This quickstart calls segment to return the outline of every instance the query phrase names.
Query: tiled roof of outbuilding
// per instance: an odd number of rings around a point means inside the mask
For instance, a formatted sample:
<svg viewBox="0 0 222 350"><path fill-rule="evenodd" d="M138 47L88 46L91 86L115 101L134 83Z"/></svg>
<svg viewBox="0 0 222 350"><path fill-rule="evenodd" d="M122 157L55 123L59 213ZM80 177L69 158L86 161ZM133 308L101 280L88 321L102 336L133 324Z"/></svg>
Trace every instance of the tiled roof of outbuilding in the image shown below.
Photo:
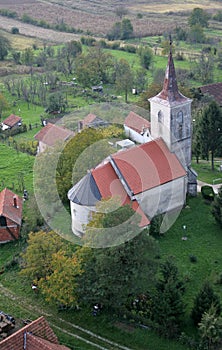
<svg viewBox="0 0 222 350"><path fill-rule="evenodd" d="M22 118L13 114L12 114L4 120L3 121L2 123L10 127L12 127L18 123L22 120Z"/></svg>
<svg viewBox="0 0 222 350"><path fill-rule="evenodd" d="M18 196L10 190L6 188L0 192L0 216L4 216L16 223L16 224L21 225L22 217L22 210L23 202L22 198ZM14 206L14 198L16 199L17 203L17 207Z"/></svg>
<svg viewBox="0 0 222 350"><path fill-rule="evenodd" d="M56 142L61 141L65 141L71 137L72 136L74 136L74 132L66 128L54 124L49 123L41 129L35 136L35 139L44 143L49 146L52 146L56 144Z"/></svg>
<svg viewBox="0 0 222 350"><path fill-rule="evenodd" d="M130 112L126 118L124 122L125 125L130 128L134 130L139 133L141 133L145 130L143 129L150 129L150 122L147 120L143 118L134 112L132 111L130 111Z"/></svg>

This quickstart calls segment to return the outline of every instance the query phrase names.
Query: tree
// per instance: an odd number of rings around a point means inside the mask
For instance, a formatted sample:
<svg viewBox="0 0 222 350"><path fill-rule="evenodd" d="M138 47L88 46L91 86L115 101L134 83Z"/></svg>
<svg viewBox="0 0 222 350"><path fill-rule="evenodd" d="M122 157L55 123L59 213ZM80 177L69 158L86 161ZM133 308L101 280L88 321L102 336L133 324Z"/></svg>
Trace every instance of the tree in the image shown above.
<svg viewBox="0 0 222 350"><path fill-rule="evenodd" d="M208 16L207 12L200 8L194 8L190 15L188 19L188 23L190 27L191 27L195 25L200 25L202 27L208 27L209 14Z"/></svg>
<svg viewBox="0 0 222 350"><path fill-rule="evenodd" d="M154 293L153 302L152 318L156 329L158 333L168 338L173 338L177 336L180 330L181 318L184 313L185 305L182 298L184 291L184 283L180 280L178 270L172 259L173 258L168 258L165 263L161 264L161 275L162 275L156 285L156 288Z"/></svg>
<svg viewBox="0 0 222 350"><path fill-rule="evenodd" d="M115 71L116 77L115 82L117 90L121 92L122 91L124 92L125 96L125 101L127 104L127 100L129 91L131 91L133 83L133 74L129 64L125 59L121 59L117 62Z"/></svg>
<svg viewBox="0 0 222 350"><path fill-rule="evenodd" d="M147 86L148 79L147 76L147 70L143 68L136 70L134 76L134 84L137 90L140 92L144 91Z"/></svg>
<svg viewBox="0 0 222 350"><path fill-rule="evenodd" d="M220 315L221 309L220 299L214 291L212 287L208 281L205 281L200 290L196 296L194 300L194 303L193 308L191 313L191 317L193 320L195 325L197 326L201 321L202 315L203 317L204 312L208 312L211 307L214 306L215 310L215 315L218 316Z"/></svg>
<svg viewBox="0 0 222 350"><path fill-rule="evenodd" d="M222 227L222 187L220 187L218 191L218 193L214 198L214 200L212 204L212 213L217 223Z"/></svg>
<svg viewBox="0 0 222 350"><path fill-rule="evenodd" d="M63 62L67 64L67 70L68 74L72 74L73 70L73 66L75 59L78 55L82 53L82 47L80 42L78 41L73 40L71 41L66 43L61 50L61 54L59 58L62 59Z"/></svg>
<svg viewBox="0 0 222 350"><path fill-rule="evenodd" d="M83 272L81 268L81 260L74 254L67 256L67 252L61 250L52 255L51 266L52 273L45 278L41 278L38 283L38 287L42 293L45 297L48 302L54 302L58 305L62 304L61 305L69 307L78 305L78 295L77 290L78 286L77 279Z"/></svg>
<svg viewBox="0 0 222 350"><path fill-rule="evenodd" d="M222 319L221 317L217 315L215 308L212 306L209 310L208 312L204 312L203 317L202 315L201 321L198 325L199 331L201 338L201 345L206 346L206 349L210 350L211 349L215 349L215 345L216 345L221 341L222 333Z"/></svg>
<svg viewBox="0 0 222 350"><path fill-rule="evenodd" d="M49 113L52 112L56 111L59 112L64 112L67 106L64 95L60 92L56 92L49 95L47 103L47 107L46 108Z"/></svg>
<svg viewBox="0 0 222 350"><path fill-rule="evenodd" d="M120 22L116 22L111 29L107 34L107 38L110 40L115 40L119 39L123 40L128 39L132 36L133 32L133 28L132 24L130 20L126 18L125 18Z"/></svg>
<svg viewBox="0 0 222 350"><path fill-rule="evenodd" d="M198 59L194 72L195 77L197 80L201 80L203 84L209 83L213 81L214 62L214 58L211 52L206 53L202 51L200 56Z"/></svg>
<svg viewBox="0 0 222 350"><path fill-rule="evenodd" d="M19 28L15 27L12 27L11 29L11 33L14 34L19 34Z"/></svg>
<svg viewBox="0 0 222 350"><path fill-rule="evenodd" d="M189 32L188 33L188 40L192 43L205 43L206 41L206 37L204 33L203 28L198 24L196 24L191 27Z"/></svg>
<svg viewBox="0 0 222 350"><path fill-rule="evenodd" d="M23 260L22 266L21 275L25 276L31 281L43 279L51 273L52 269L52 255L58 252L66 247L66 242L63 241L61 237L52 231L48 232L40 231L35 233L31 232L28 238L26 251L21 255Z"/></svg>
<svg viewBox="0 0 222 350"><path fill-rule="evenodd" d="M88 234L91 235L92 225L96 225L97 228L104 228L108 233L112 233L120 244L102 248L80 248L80 253L85 254L83 269L85 272L81 275L79 285L82 287L80 292L82 299L85 303L99 303L108 308L117 311L119 314L126 306L127 301L130 295L135 296L150 288L153 282L156 269L156 263L154 258L157 253L157 247L154 240L148 236L146 231L142 231L131 240L126 225L121 226L132 214L135 219L135 212L127 205L106 213L96 213L94 218L86 230L85 237L87 245L92 242ZM110 209L110 203L109 201L104 204ZM136 225L131 223L133 229ZM99 238L100 230L97 237ZM122 239L124 234L124 240Z"/></svg>
<svg viewBox="0 0 222 350"><path fill-rule="evenodd" d="M209 151L211 154L211 169L214 170L214 162L215 152L220 148L222 141L222 114L221 109L218 104L214 100L203 110L203 114L199 124L200 130L201 145L202 153L204 156L208 157Z"/></svg>
<svg viewBox="0 0 222 350"><path fill-rule="evenodd" d="M5 59L4 58L8 55L8 51L11 49L11 45L9 41L5 36L1 35L0 36L0 59L1 61Z"/></svg>
<svg viewBox="0 0 222 350"><path fill-rule="evenodd" d="M34 54L33 49L29 48L26 48L22 53L21 57L22 63L28 66L32 66L34 62Z"/></svg>
<svg viewBox="0 0 222 350"><path fill-rule="evenodd" d="M124 7L122 6L120 6L116 8L115 13L121 20L122 18L122 17L128 14L128 10Z"/></svg>
<svg viewBox="0 0 222 350"><path fill-rule="evenodd" d="M130 20L126 18L125 17L122 21L121 28L121 38L119 39L126 40L124 39L128 39L132 36L133 32L133 28L132 24Z"/></svg>
<svg viewBox="0 0 222 350"><path fill-rule="evenodd" d="M152 50L148 47L139 47L137 50L137 52L140 58L140 62L142 67L148 70L152 62L153 58L153 54Z"/></svg>

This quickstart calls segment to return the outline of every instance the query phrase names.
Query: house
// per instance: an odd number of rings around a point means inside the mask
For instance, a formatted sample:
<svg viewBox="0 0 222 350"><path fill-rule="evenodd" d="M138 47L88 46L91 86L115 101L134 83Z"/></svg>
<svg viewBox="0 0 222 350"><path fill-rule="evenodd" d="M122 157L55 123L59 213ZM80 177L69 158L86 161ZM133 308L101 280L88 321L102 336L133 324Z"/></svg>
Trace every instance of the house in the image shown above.
<svg viewBox="0 0 222 350"><path fill-rule="evenodd" d="M3 131L6 130L14 128L21 126L22 122L22 118L13 114L10 115L10 116L5 119L2 123L2 129Z"/></svg>
<svg viewBox="0 0 222 350"><path fill-rule="evenodd" d="M22 213L23 199L8 189L6 188L0 192L0 243L4 243L18 239L20 231L22 220Z"/></svg>
<svg viewBox="0 0 222 350"><path fill-rule="evenodd" d="M147 142L151 140L151 136L150 131L151 126L149 121L143 118L131 110L124 122L124 128L126 136L132 140L138 143L143 143Z"/></svg>
<svg viewBox="0 0 222 350"><path fill-rule="evenodd" d="M66 128L51 123L47 123L34 137L39 143L38 149L38 153L42 152L48 147L52 147L56 145L56 143L60 142L64 142L74 136L74 132Z"/></svg>
<svg viewBox="0 0 222 350"><path fill-rule="evenodd" d="M9 336L0 342L0 349L3 350L40 350L38 349L45 350L70 350L70 348L59 344L57 336L55 334L44 317L41 317L33 321L14 333Z"/></svg>
<svg viewBox="0 0 222 350"><path fill-rule="evenodd" d="M181 209L185 203L187 193L195 196L197 192L197 176L191 167L191 140L192 136L191 105L192 100L182 95L178 89L174 64L172 54L172 49L170 49L163 87L160 93L149 99L151 123L146 125L150 133L150 141L113 154L96 168L90 170L82 179L69 190L68 195L70 202L72 221L72 230L74 234L81 236L84 232L85 225L89 222L93 212L97 211L96 204L103 199L117 196L121 198L121 205L131 203L133 209L141 214L140 227L147 226L155 215L175 212ZM136 130L137 122L141 119L131 113L130 119L135 116L135 124L131 123Z"/></svg>
<svg viewBox="0 0 222 350"><path fill-rule="evenodd" d="M215 83L206 85L199 87L200 92L204 95L207 95L213 97L214 100L221 106L222 106L222 84L220 81L219 83Z"/></svg>
<svg viewBox="0 0 222 350"><path fill-rule="evenodd" d="M105 121L99 117L92 113L89 113L84 119L78 122L78 132L79 132L85 128L96 128L106 126L107 126L110 124L106 121Z"/></svg>

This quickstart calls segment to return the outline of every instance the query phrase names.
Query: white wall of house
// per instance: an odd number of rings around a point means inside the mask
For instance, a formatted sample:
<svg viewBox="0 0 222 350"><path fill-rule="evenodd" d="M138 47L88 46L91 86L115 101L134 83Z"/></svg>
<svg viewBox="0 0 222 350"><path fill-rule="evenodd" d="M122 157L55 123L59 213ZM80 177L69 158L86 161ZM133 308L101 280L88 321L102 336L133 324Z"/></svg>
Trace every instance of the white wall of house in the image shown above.
<svg viewBox="0 0 222 350"><path fill-rule="evenodd" d="M150 219L156 215L182 207L184 204L186 199L187 181L187 177L182 177L151 189L137 195L136 194L136 198L141 207L144 212Z"/></svg>
<svg viewBox="0 0 222 350"><path fill-rule="evenodd" d="M151 137L148 129L145 129L143 135L142 135L134 130L125 125L124 124L124 128L126 136L130 139L136 142L142 144L151 141Z"/></svg>
<svg viewBox="0 0 222 350"><path fill-rule="evenodd" d="M72 230L75 235L80 236L84 233L84 228L89 222L92 216L92 212L96 212L96 207L94 206L85 206L74 203L71 200L70 203L71 212L72 222Z"/></svg>

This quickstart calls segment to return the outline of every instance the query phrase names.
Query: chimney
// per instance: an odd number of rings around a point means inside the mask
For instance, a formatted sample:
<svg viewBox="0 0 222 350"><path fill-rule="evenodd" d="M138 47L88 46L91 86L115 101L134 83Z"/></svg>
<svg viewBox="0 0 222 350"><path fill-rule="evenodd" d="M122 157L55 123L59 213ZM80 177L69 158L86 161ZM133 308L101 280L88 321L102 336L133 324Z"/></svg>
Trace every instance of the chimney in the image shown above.
<svg viewBox="0 0 222 350"><path fill-rule="evenodd" d="M16 208L18 208L17 203L17 197L15 196L13 196L13 206Z"/></svg>

